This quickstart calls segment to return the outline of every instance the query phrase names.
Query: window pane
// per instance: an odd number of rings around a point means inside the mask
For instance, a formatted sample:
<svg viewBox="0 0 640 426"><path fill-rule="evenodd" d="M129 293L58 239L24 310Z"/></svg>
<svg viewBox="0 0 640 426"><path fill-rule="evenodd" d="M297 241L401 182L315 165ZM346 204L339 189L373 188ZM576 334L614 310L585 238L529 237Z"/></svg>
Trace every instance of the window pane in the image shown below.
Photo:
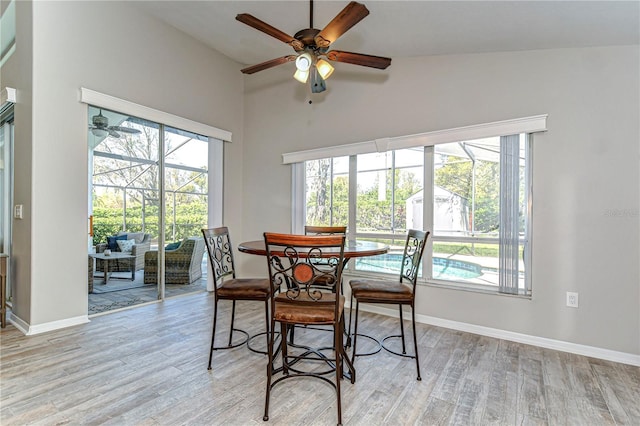
<svg viewBox="0 0 640 426"><path fill-rule="evenodd" d="M433 265L432 277L435 279L498 286L499 280L499 246L498 242L500 227L500 174L501 168L500 137L436 145L434 151L434 231L432 259ZM525 237L525 172L524 143L521 143L520 168L520 222L521 238ZM519 273L522 286L524 288L523 244L520 244Z"/></svg>
<svg viewBox="0 0 640 426"><path fill-rule="evenodd" d="M395 150L395 170L394 193L394 233L406 234L408 229L414 229L423 230L423 180L424 174L423 167L424 149L422 147L415 149Z"/></svg>
<svg viewBox="0 0 640 426"><path fill-rule="evenodd" d="M177 242L186 238L200 235L200 229L206 226L208 219L208 138L204 136L178 129L166 127L165 136L165 197L166 201L165 210L165 242Z"/></svg>
<svg viewBox="0 0 640 426"><path fill-rule="evenodd" d="M499 226L499 213L500 167L499 158L500 144L499 137L481 140L438 145L435 147L434 223L434 236L476 236L480 234L497 238Z"/></svg>
<svg viewBox="0 0 640 426"><path fill-rule="evenodd" d="M356 218L356 232L360 234L365 233L394 233L404 234L409 226L422 230L423 152L423 148L418 148L377 153L357 155L357 174L358 190L356 204L357 211Z"/></svg>
<svg viewBox="0 0 640 426"><path fill-rule="evenodd" d="M358 238L359 241L370 241L377 242L390 246L389 253L383 255L355 258L355 268L360 271L386 273L398 276L400 274L402 257L406 238L404 235L399 235L398 238L388 239L390 238ZM418 275L421 276L421 267Z"/></svg>
<svg viewBox="0 0 640 426"><path fill-rule="evenodd" d="M90 106L89 111L89 123L88 142L92 151L93 187L93 203L94 229L93 244L105 243L107 236L114 235L121 231L134 232L144 232L150 234L152 240L156 240L158 235L158 168L159 124L145 120ZM106 121L102 123L99 118Z"/></svg>
<svg viewBox="0 0 640 426"><path fill-rule="evenodd" d="M306 224L320 226L346 226L348 222L348 204L349 178L348 174L349 162L349 157L338 157L333 159L325 159L310 161L305 163Z"/></svg>

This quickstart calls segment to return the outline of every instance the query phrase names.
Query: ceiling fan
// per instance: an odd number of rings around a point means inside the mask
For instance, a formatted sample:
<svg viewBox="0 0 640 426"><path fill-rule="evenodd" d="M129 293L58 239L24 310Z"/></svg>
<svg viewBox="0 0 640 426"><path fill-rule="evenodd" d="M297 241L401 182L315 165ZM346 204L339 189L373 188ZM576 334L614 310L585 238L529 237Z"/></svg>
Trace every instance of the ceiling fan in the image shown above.
<svg viewBox="0 0 640 426"><path fill-rule="evenodd" d="M92 117L92 125L89 126L89 128L94 135L100 137L105 137L109 135L115 138L120 138L121 136L119 132L123 133L136 134L140 133L140 130L132 128L117 126L109 126L108 118L103 115L100 108L99 114Z"/></svg>
<svg viewBox="0 0 640 426"><path fill-rule="evenodd" d="M369 10L361 3L351 1L324 29L320 30L313 28L313 0L310 0L310 28L300 30L293 37L262 21L249 14L238 14L235 19L290 45L296 51L296 55L289 55L274 59L242 69L241 72L245 74L251 74L295 60L297 70L293 77L304 84L310 79L312 93L319 93L326 89L325 81L332 73L334 68L327 60L346 63L380 69L385 69L391 64L391 58L334 50L329 50L330 46L343 34L369 14Z"/></svg>

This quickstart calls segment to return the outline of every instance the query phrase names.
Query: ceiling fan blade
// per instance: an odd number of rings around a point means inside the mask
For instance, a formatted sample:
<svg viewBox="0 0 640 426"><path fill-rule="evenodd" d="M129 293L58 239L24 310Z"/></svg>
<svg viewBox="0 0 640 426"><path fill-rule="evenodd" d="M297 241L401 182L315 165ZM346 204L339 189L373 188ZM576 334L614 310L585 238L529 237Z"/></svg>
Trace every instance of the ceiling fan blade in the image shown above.
<svg viewBox="0 0 640 426"><path fill-rule="evenodd" d="M262 32L292 46L296 50L301 50L305 47L300 41L272 26L249 14L238 14L236 17L237 20Z"/></svg>
<svg viewBox="0 0 640 426"><path fill-rule="evenodd" d="M132 128L127 127L115 126L110 126L109 129L118 132L133 134L137 134L141 133L140 130Z"/></svg>
<svg viewBox="0 0 640 426"><path fill-rule="evenodd" d="M286 56L270 60L251 66L245 68L241 70L242 73L247 74L251 74L291 61L295 61L297 55L288 55Z"/></svg>
<svg viewBox="0 0 640 426"><path fill-rule="evenodd" d="M111 129L107 129L108 132L111 137L118 138L118 139L121 138L121 135L115 131Z"/></svg>
<svg viewBox="0 0 640 426"><path fill-rule="evenodd" d="M326 55L329 60L346 63L381 69L385 69L391 64L391 58L382 57L371 55L341 51L333 50L326 53Z"/></svg>
<svg viewBox="0 0 640 426"><path fill-rule="evenodd" d="M332 43L336 41L339 37L369 14L369 10L362 4L352 1L319 33L315 37L316 46L322 48L326 48Z"/></svg>

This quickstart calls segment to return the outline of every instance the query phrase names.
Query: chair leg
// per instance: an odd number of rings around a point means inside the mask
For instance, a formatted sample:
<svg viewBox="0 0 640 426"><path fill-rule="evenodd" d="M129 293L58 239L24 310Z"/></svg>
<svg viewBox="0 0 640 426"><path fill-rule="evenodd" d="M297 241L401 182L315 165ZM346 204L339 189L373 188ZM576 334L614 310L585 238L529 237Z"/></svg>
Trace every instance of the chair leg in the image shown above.
<svg viewBox="0 0 640 426"><path fill-rule="evenodd" d="M228 347L232 346L232 343L234 326L235 312L236 300L232 300L232 309L231 324L230 329Z"/></svg>
<svg viewBox="0 0 640 426"><path fill-rule="evenodd" d="M269 302L265 300L265 324L266 330L265 328L266 334L265 332L266 339L267 349L269 345L269 332L270 328L269 323Z"/></svg>
<svg viewBox="0 0 640 426"><path fill-rule="evenodd" d="M285 337L281 339L282 360L283 372L285 376L289 374L287 359L288 355L287 348L287 342L286 338L287 332L287 327L288 327L285 323L281 323L281 335ZM295 327L295 325L291 325L291 329Z"/></svg>
<svg viewBox="0 0 640 426"><path fill-rule="evenodd" d="M341 390L342 364L341 365L343 350L343 339L341 331L341 327L337 321L334 325L334 345L335 359L336 381L337 407L338 425L342 425L341 395Z"/></svg>
<svg viewBox="0 0 640 426"><path fill-rule="evenodd" d="M412 324L413 328L414 346L416 363L417 373L417 381L421 381L420 369L419 364L419 356L418 352L417 335L416 329L415 314L415 310L413 306L411 307L412 313Z"/></svg>
<svg viewBox="0 0 640 426"><path fill-rule="evenodd" d="M267 350L268 354L267 375L266 391L265 400L265 409L263 419L263 421L269 421L269 407L270 397L271 383L273 371L273 352L274 344L275 326L275 322L272 320L270 323L270 327L271 333L267 332L268 337L269 335Z"/></svg>
<svg viewBox="0 0 640 426"><path fill-rule="evenodd" d="M208 370L212 369L211 363L212 365L212 357L214 349L214 344L216 328L217 312L217 308L218 302L217 298L215 298L214 303L214 313L213 317L212 334L210 352L208 366Z"/></svg>
<svg viewBox="0 0 640 426"><path fill-rule="evenodd" d="M359 310L359 302L356 298L356 310L354 328L353 340L352 357L352 363L355 364L356 357L357 355L356 351L357 335L358 320Z"/></svg>
<svg viewBox="0 0 640 426"><path fill-rule="evenodd" d="M400 303L399 308L399 314L401 331L402 343L402 354L406 354L405 336L404 332L403 315L402 305Z"/></svg>
<svg viewBox="0 0 640 426"><path fill-rule="evenodd" d="M347 342L346 346L347 348L351 346L351 328L352 322L353 302L354 298L352 292L350 298L349 319L349 324L347 338Z"/></svg>

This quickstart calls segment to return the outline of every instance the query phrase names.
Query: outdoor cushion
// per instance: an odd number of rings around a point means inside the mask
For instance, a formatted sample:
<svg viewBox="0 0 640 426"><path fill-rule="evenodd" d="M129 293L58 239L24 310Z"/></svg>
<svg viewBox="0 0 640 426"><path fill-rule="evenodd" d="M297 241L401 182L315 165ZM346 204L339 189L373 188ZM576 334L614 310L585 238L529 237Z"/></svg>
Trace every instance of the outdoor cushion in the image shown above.
<svg viewBox="0 0 640 426"><path fill-rule="evenodd" d="M118 235L125 235L127 240L132 240L130 239L136 240L134 244L138 244L142 242L144 238L145 234L142 232L137 232L133 233L122 233Z"/></svg>
<svg viewBox="0 0 640 426"><path fill-rule="evenodd" d="M124 235L112 236L108 236L107 239L108 248L113 251L115 251L119 250L119 248L116 241L119 240L127 240L127 236L125 233Z"/></svg>
<svg viewBox="0 0 640 426"><path fill-rule="evenodd" d="M135 239L130 239L126 240L117 240L117 244L121 252L126 252L130 253L135 243Z"/></svg>
<svg viewBox="0 0 640 426"><path fill-rule="evenodd" d="M174 250L178 248L180 246L181 242L179 240L178 242L174 242L166 245L165 250Z"/></svg>

